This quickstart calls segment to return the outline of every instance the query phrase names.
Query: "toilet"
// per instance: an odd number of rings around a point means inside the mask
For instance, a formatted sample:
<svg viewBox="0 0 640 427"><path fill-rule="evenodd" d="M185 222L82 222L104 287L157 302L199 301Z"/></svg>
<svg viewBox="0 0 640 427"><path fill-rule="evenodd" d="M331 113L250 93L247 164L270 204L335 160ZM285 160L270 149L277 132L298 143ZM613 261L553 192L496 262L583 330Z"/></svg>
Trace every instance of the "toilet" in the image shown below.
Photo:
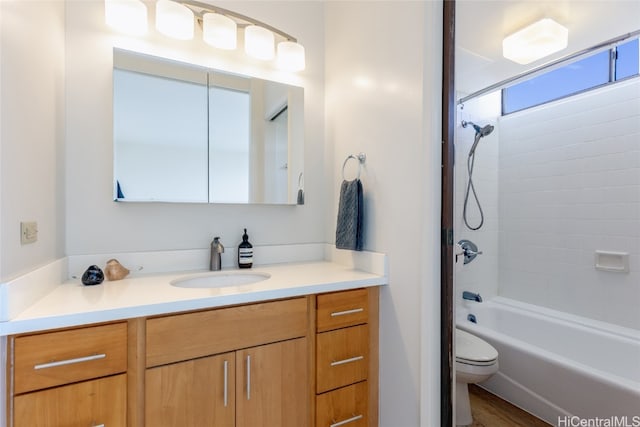
<svg viewBox="0 0 640 427"><path fill-rule="evenodd" d="M455 341L456 363L456 425L460 426L464 426L472 424L472 418L468 390L468 384L475 384L486 380L498 371L498 353L496 349L485 341L463 330L456 328Z"/></svg>

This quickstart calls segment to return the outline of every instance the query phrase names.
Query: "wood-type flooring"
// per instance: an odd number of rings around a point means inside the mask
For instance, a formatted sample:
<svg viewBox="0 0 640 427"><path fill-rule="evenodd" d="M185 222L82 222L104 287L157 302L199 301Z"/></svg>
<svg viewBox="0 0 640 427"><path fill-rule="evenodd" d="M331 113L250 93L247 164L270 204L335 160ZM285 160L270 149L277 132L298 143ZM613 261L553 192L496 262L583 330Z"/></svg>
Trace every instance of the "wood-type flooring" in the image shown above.
<svg viewBox="0 0 640 427"><path fill-rule="evenodd" d="M549 427L549 424L514 406L502 399L490 393L474 384L469 384L469 391L473 420L471 427Z"/></svg>

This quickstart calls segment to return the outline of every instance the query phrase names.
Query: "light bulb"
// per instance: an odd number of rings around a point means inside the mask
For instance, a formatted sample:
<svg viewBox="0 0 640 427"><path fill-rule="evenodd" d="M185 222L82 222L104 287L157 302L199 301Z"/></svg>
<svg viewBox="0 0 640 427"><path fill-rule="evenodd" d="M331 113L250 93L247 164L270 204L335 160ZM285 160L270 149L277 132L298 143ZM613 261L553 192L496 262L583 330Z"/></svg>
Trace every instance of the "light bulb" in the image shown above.
<svg viewBox="0 0 640 427"><path fill-rule="evenodd" d="M305 51L303 46L295 42L289 41L279 42L277 49L277 61L278 67L284 70L293 72L300 71L305 69Z"/></svg>
<svg viewBox="0 0 640 427"><path fill-rule="evenodd" d="M215 13L206 13L203 17L203 38L206 43L217 48L231 50L236 48L237 44L237 23L232 19L223 15Z"/></svg>
<svg viewBox="0 0 640 427"><path fill-rule="evenodd" d="M245 28L245 52L252 57L262 60L268 60L273 59L275 55L274 50L274 45L275 41L274 34L270 31L262 27L254 25L250 25Z"/></svg>
<svg viewBox="0 0 640 427"><path fill-rule="evenodd" d="M156 4L156 29L161 33L170 37L182 40L188 40L194 38L194 17L193 13L188 7L170 0L158 0Z"/></svg>

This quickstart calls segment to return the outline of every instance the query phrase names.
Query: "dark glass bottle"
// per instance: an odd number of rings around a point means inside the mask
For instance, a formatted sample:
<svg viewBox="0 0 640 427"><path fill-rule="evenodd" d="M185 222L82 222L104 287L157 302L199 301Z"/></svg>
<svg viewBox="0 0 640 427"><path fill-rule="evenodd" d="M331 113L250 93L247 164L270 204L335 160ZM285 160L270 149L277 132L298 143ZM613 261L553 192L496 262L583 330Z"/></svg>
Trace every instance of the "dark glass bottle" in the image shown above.
<svg viewBox="0 0 640 427"><path fill-rule="evenodd" d="M247 229L244 229L244 233L242 237L242 242L238 246L238 264L239 268L251 268L253 264L253 248L252 244L248 240Z"/></svg>

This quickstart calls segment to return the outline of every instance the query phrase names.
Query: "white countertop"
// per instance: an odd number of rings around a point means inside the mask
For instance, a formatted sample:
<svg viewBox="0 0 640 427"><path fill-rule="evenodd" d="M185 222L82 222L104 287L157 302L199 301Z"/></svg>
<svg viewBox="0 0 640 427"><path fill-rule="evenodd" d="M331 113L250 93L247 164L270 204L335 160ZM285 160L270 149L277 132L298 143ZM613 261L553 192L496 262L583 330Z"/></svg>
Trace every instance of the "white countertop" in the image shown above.
<svg viewBox="0 0 640 427"><path fill-rule="evenodd" d="M170 281L190 276L217 274L209 271L198 271L130 276L120 281L104 281L101 285L83 286L79 279L70 280L58 286L9 321L0 323L0 335L6 335L145 316L239 304L386 284L386 277L358 270L335 262L320 261L260 266L241 272L266 273L271 277L256 283L218 288L182 288L171 285ZM221 273L240 270L224 269Z"/></svg>

